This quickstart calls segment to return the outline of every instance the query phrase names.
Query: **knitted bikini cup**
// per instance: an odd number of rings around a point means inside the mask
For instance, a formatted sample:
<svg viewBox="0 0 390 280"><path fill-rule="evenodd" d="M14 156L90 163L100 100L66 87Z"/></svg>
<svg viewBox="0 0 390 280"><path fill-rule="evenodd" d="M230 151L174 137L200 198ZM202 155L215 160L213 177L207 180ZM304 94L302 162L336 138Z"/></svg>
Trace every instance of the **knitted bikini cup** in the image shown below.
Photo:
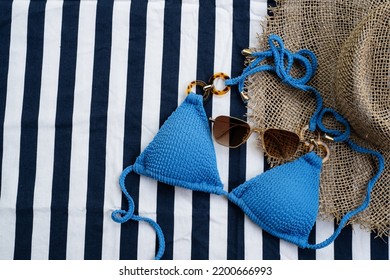
<svg viewBox="0 0 390 280"><path fill-rule="evenodd" d="M164 250L164 239L161 229L158 224L150 219L134 215L134 202L126 189L125 182L126 175L132 171L140 175L144 175L173 186L178 186L193 190L225 196L244 211L246 215L263 229L273 235L293 243L303 248L321 248L333 241L336 236L332 236L331 240L315 245L308 244L308 238L316 220L319 203L319 182L322 159L313 152L307 154L294 161L272 169L257 176L239 186L229 193L224 190L217 168L216 157L207 116L204 110L202 96L190 93L184 101L165 122L153 140L136 160L134 164L124 170L120 178L120 186L129 203L129 210L117 210L113 212L112 217L115 222L123 223L129 220L145 221L152 225L156 230L160 245L156 260L162 257Z"/></svg>
<svg viewBox="0 0 390 280"><path fill-rule="evenodd" d="M268 233L297 245L302 248L319 249L329 245L338 236L342 229L351 218L368 207L372 188L384 169L384 158L380 153L357 145L349 138L350 128L348 121L333 109L323 107L321 94L314 88L306 84L314 74L317 64L315 56L310 50L303 50L293 53L284 48L283 42L279 36L269 35L270 49L263 52L252 53L254 60L238 77L225 82L230 85L237 84L242 93L245 79L256 72L265 71L275 72L286 84L314 95L317 105L309 124L309 131L319 130L332 136L335 142L344 142L355 151L372 155L378 160L378 171L367 183L366 196L361 205L345 214L333 234L327 239L317 244L309 244L308 239L317 217L319 205L319 188L322 158L312 151L289 163L278 166L243 183L229 193L224 190L217 168L216 157L207 117L204 109L202 96L190 93L184 101L165 122L153 140L141 154L133 165L127 167L122 173L119 181L122 191L127 199L129 206L128 210L117 210L112 213L112 219L120 224L130 220L148 222L156 231L159 242L159 248L155 259L161 259L165 249L164 235L159 225L151 219L134 214L134 202L125 185L125 177L132 171L140 175L144 175L169 185L183 187L191 190L226 196L228 200L240 207L249 218ZM325 114L330 114L346 129L342 131L327 128L322 121ZM289 75L294 61L298 61L306 70L306 74L300 78L295 78ZM271 56L274 61L274 66L260 63Z"/></svg>

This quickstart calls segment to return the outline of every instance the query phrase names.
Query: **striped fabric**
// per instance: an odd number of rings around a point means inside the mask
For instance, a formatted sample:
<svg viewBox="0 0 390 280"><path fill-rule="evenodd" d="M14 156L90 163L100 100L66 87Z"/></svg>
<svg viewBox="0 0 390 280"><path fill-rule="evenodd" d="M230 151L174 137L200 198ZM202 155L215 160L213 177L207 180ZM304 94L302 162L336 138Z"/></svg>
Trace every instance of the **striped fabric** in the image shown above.
<svg viewBox="0 0 390 280"><path fill-rule="evenodd" d="M267 0L196 0L38 1L1 1L0 5L0 144L0 259L152 259L156 249L156 238L153 229L146 224L131 222L121 225L112 221L110 216L113 210L127 207L118 185L119 175L123 168L131 164L152 139L164 121L185 98L184 90L189 82L195 79L207 80L213 73L222 71L234 77L242 71L243 59L240 52L244 47L256 45L256 33L260 32L260 22L267 13ZM132 174L128 179L129 191L134 198L138 214L157 220L165 233L166 241L165 259L389 259L389 246L385 241L357 227L348 226L335 243L319 251L303 250L271 236L252 223L240 210L224 198L165 185L148 178ZM267 169L262 153L253 136L248 143L237 149L229 149L216 144L217 162L222 180L228 190ZM236 88L226 96L214 98L205 104L207 114L214 117L223 114L244 118L245 110ZM334 224L318 220L311 241L321 241L330 235L334 228Z"/></svg>

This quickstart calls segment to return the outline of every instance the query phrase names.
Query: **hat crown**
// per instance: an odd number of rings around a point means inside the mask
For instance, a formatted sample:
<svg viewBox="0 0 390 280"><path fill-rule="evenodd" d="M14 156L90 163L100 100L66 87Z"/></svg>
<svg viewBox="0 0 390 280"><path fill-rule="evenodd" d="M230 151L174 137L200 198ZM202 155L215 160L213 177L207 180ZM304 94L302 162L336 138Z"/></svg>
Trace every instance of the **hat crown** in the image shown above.
<svg viewBox="0 0 390 280"><path fill-rule="evenodd" d="M314 52L318 61L318 67L315 76L308 83L321 93L325 107L333 108L347 118L351 126L351 139L358 144L382 152L386 160L386 168L373 189L370 210L356 215L351 223L359 224L382 235L389 235L389 222L384 223L384 217L389 217L389 208L388 189L390 178L390 153L388 137L390 118L389 74L390 68L388 62L379 64L373 60L381 52L389 57L390 53L389 32L390 34L389 11L390 0L359 0L349 1L339 0L329 1L306 0L279 1L273 11L272 20L267 20L267 26L259 40L258 50L265 50L269 48L268 39L269 34L280 34L286 48L294 52L304 48ZM361 190L367 187L367 182L378 167L377 163L370 155L352 152L350 146L344 143L328 142L329 147L332 151L329 162L322 167L321 187L327 190L321 194L320 215L338 218L360 203L366 195ZM250 97L248 105L251 109L250 120L257 127L262 128L275 127L288 130L304 127L312 116L317 103L311 94L304 94L299 90L283 83L273 73L263 72L252 76L246 83ZM377 32L383 32L381 36L361 37L355 41L356 47L365 45L369 47L363 60L358 60L351 53L352 63L342 77L337 68L342 59L342 53L351 34L372 15L377 16L381 15L382 19L371 22L372 26L378 24ZM344 92L352 94L366 92L362 100L372 102L372 107L364 107L358 103L341 107L343 97L339 85L343 80L348 81L348 90ZM323 122L330 129L342 129L339 123L326 115ZM353 70L358 70L362 73L367 72L363 79L353 78ZM268 158L269 164L273 166L284 163L284 161ZM360 111L373 112L377 110L380 114L376 114L379 118L364 114ZM301 67L296 67L292 73L298 77L302 75ZM369 131L370 127L382 128L373 133ZM298 154L305 151L303 145ZM379 94L378 88L382 90L383 94ZM340 189L340 181L344 187ZM355 53L351 46L350 50Z"/></svg>
<svg viewBox="0 0 390 280"><path fill-rule="evenodd" d="M345 115L358 135L364 139L381 148L390 150L390 144L388 140L390 137L390 2L380 5L371 11L367 16L363 18L350 34L342 46L340 55L337 63L336 96L338 109Z"/></svg>

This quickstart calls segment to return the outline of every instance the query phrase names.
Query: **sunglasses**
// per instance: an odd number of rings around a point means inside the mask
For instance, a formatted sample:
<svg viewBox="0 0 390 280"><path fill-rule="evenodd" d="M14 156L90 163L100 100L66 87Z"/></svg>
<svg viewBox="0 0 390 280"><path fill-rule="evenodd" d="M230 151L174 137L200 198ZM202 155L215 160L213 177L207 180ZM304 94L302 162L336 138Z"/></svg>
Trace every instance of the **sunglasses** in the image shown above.
<svg viewBox="0 0 390 280"><path fill-rule="evenodd" d="M213 124L212 132L216 142L224 146L232 148L238 147L247 141L251 134L254 132L259 133L264 151L268 156L280 159L288 159L294 156L298 149L298 147L301 142L300 138L298 134L290 131L280 129L268 128L270 129L261 130L257 128L253 128L246 122L240 119L228 116L219 116L214 119L210 118L210 120Z"/></svg>

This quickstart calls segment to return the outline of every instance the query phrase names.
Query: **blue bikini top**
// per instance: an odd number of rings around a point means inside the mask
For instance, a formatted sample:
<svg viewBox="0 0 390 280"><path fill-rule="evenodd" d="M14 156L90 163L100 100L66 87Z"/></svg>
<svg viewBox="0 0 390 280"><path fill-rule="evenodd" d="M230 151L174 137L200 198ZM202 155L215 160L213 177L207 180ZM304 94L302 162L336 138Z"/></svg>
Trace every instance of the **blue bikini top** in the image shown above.
<svg viewBox="0 0 390 280"><path fill-rule="evenodd" d="M120 186L128 202L128 210L117 210L112 213L112 219L120 224L129 220L144 221L148 223L155 229L160 246L154 259L159 259L163 256L165 248L164 235L159 225L150 218L134 215L134 201L126 189L125 178L131 172L147 176L169 185L183 187L191 190L226 196L228 200L240 207L247 216L264 230L273 235L297 245L302 248L318 249L329 245L338 235L350 218L367 208L370 200L370 192L383 170L384 166L384 160L381 154L358 146L348 139L344 139L349 131L349 125L338 113L328 108L316 111L314 124L318 123L321 130L331 133L336 141L345 141L356 150L376 156L379 164L378 173L368 182L366 198L360 206L349 212L343 217L334 233L326 240L317 244L309 244L308 239L317 217L319 205L319 187L322 158L312 151L291 162L278 166L258 175L235 188L229 193L224 190L217 168L216 157L208 120L203 105L203 97L191 92L182 103L163 124L153 140L140 155L132 165L123 170L119 180ZM323 126L321 121L325 113L332 113L346 128L346 132L330 130ZM238 83L242 80L236 80L231 83ZM245 70L242 76L245 77Z"/></svg>

